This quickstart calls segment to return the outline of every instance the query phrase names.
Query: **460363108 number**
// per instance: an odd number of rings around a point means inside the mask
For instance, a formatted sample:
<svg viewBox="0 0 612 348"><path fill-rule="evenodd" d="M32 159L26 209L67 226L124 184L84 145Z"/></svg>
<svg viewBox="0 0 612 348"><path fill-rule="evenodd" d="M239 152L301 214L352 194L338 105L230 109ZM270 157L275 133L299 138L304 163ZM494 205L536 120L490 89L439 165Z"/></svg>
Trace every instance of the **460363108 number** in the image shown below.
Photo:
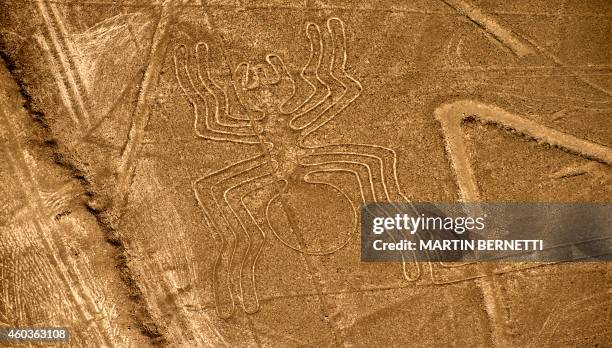
<svg viewBox="0 0 612 348"><path fill-rule="evenodd" d="M4 327L0 329L0 341L69 341L70 332L68 328L56 327L48 327L44 328L38 327L35 328L31 327L16 328Z"/></svg>

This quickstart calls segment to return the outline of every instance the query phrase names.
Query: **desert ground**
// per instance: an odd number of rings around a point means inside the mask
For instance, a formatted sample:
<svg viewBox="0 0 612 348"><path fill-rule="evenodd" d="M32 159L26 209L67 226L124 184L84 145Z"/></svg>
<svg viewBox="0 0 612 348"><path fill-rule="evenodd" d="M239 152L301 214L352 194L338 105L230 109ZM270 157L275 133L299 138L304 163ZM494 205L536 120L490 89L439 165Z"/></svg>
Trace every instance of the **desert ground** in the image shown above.
<svg viewBox="0 0 612 348"><path fill-rule="evenodd" d="M612 202L612 1L529 0L303 1L277 0L0 0L0 327L69 327L69 346L311 347L612 347L612 269L609 262L503 263L456 265L434 262L361 262L358 207L367 202ZM18 346L38 343L1 342Z"/></svg>

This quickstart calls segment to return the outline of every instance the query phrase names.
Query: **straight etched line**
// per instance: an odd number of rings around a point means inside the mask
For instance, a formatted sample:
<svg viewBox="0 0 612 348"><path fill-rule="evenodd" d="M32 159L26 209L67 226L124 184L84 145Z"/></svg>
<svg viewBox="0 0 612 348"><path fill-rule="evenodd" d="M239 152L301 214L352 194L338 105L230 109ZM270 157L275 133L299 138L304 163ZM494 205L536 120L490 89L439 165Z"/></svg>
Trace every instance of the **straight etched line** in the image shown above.
<svg viewBox="0 0 612 348"><path fill-rule="evenodd" d="M599 91L604 93L608 96L612 96L612 90L611 90L591 81L585 74L581 74L572 67L566 65L561 59L544 47L539 44L534 40L530 38L525 35L517 34L530 44L541 54L550 59L557 65L563 68L569 69L571 73L579 75L576 77L591 87Z"/></svg>
<svg viewBox="0 0 612 348"><path fill-rule="evenodd" d="M492 18L483 12L477 7L470 4L464 1L458 0L441 0L446 4L465 16L486 32L494 37L498 41L510 49L518 56L521 57L534 53L533 49L516 38L512 32L502 27Z"/></svg>
<svg viewBox="0 0 612 348"><path fill-rule="evenodd" d="M319 309L322 316L327 319L326 322L333 336L335 344L338 346L342 346L342 338L331 319L331 313L328 308L327 303L323 294L323 290L321 289L322 281L321 277L317 275L313 272L313 266L309 259L309 255L300 252L300 257L302 258L305 267L307 271L308 277L312 284L316 292L316 296L320 304ZM288 209L285 200L281 198L281 207L287 218L291 231L297 239L299 243L303 245L303 239L297 229L297 224Z"/></svg>
<svg viewBox="0 0 612 348"><path fill-rule="evenodd" d="M85 127L89 127L89 118L84 104L79 94L78 83L70 68L70 64L60 42L62 34L57 28L49 8L50 4L48 4L46 0L37 0L38 9L45 22L55 53L58 58L64 77L66 80L69 88L71 103L76 104L75 112L79 119L79 123L83 123Z"/></svg>
<svg viewBox="0 0 612 348"><path fill-rule="evenodd" d="M69 35L56 5L50 3L50 0L45 0L49 9L51 10L51 17L53 18L56 29L59 33L59 43L62 47L63 51L65 54L68 65L68 71L71 75L74 81L73 87L75 96L79 104L82 108L83 115L86 125L89 126L90 118L89 112L90 108L88 93L85 89L81 79L80 70L77 69L73 58L75 55L71 46L67 39Z"/></svg>
<svg viewBox="0 0 612 348"><path fill-rule="evenodd" d="M514 52L519 57L523 57L537 52L551 60L557 65L564 68L571 68L566 66L562 60L532 39L522 34L513 32L500 26L495 20L475 6L464 0L440 0L465 16L482 29ZM612 95L612 91L593 82L572 69L569 72L578 75L577 78L593 88L602 92L609 96Z"/></svg>
<svg viewBox="0 0 612 348"><path fill-rule="evenodd" d="M113 196L113 202L121 206L128 189L135 170L135 160L138 156L141 150L144 136L144 131L149 119L148 101L150 100L150 95L157 83L161 69L167 46L166 40L168 29L171 23L173 8L173 0L166 0L162 5L160 19L154 34L153 40L149 55L149 62L142 81L136 106L132 115L132 120L127 141L123 150L117 172L118 176L118 184L115 192Z"/></svg>
<svg viewBox="0 0 612 348"><path fill-rule="evenodd" d="M43 35L41 35L36 38L39 44L45 52L48 60L47 61L52 74L57 85L61 96L61 99L69 114L74 123L78 125L80 122L70 97L70 92L67 83L61 73L58 69L58 62L57 58L53 56L51 49L47 43L47 38Z"/></svg>

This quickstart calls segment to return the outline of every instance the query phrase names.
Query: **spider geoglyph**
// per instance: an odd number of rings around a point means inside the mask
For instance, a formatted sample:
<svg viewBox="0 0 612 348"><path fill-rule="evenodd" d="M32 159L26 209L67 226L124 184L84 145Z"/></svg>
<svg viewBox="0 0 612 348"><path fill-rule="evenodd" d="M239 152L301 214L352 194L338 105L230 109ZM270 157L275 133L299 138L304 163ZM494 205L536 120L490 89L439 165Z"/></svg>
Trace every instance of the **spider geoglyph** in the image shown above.
<svg viewBox="0 0 612 348"><path fill-rule="evenodd" d="M200 42L190 47L179 45L174 50L174 69L180 88L191 104L194 114L193 128L197 136L209 140L260 146L260 152L254 156L217 170L193 182L194 193L211 229L219 236L222 243L213 268L213 288L217 313L223 318L232 317L236 307L234 297L238 296L245 313L256 313L260 307L255 283L257 262L268 237L273 234L285 246L299 253L317 256L330 255L348 244L358 226L357 205L373 202L410 202L400 189L396 168L397 156L393 149L377 145L357 143L314 145L312 141L318 130L343 111L361 95L363 85L346 71L347 55L345 25L338 17L328 18L324 32L316 23L306 23L305 29L310 45L310 55L298 77L294 78L278 54L270 54L265 57L266 64L252 65L244 61L236 66L233 83L224 89L211 78L208 44ZM471 101L461 101L440 106L435 113L446 139L447 149L457 180L461 197L465 201L476 201L480 197L459 127L462 120L468 115L517 130L538 140L608 164L612 163L611 149L551 129L493 106ZM284 197L300 187L307 191L315 188L343 198L352 207L353 229L332 246L307 247L296 231L292 240L281 233L270 218L275 205L282 204ZM478 264L444 264L440 262L429 262L429 273L434 283L446 283L486 277ZM257 216L256 209L244 198L264 189L273 190L271 196L264 201L264 216ZM421 265L408 261L412 255L405 255L402 262L403 277L410 282L421 277ZM359 192L353 192L327 180L322 175L350 175ZM230 111L244 106L249 110L246 116ZM515 267L497 272L512 271ZM382 212L390 217L393 212ZM234 99L239 105L230 105Z"/></svg>
<svg viewBox="0 0 612 348"><path fill-rule="evenodd" d="M234 296L231 291L232 273L238 273L241 302L246 313L255 313L260 307L255 285L255 275L257 262L267 237L271 234L276 236L285 246L299 252L311 255L325 255L333 253L348 244L358 224L357 207L360 203L406 201L406 197L401 193L397 180L395 151L381 146L366 144L345 144L309 145L308 138L351 104L361 93L362 85L346 71L347 52L344 22L332 16L326 23L327 34L315 23L306 23L306 34L310 43L310 56L297 81L290 74L281 57L275 54L266 55L267 65L251 65L245 62L238 64L235 72L238 98L250 108L249 119L229 113L227 91L219 86L211 77L208 68L208 44L200 42L191 50L184 45L177 46L174 53L175 71L181 90L189 99L194 111L194 130L199 137L211 140L261 145L261 153L253 157L237 162L198 179L193 184L194 191L212 229L219 232L222 245L214 266L213 277L216 308L221 317L230 317L235 309ZM299 242L292 242L281 236L270 220L272 206L297 185L317 186L341 195L351 204L355 226L342 242L327 248L311 248ZM275 187L275 193L266 204L265 224L258 223L244 197L265 187ZM358 196L352 197L337 185L318 179L316 173L347 173L353 176L361 191ZM300 99L297 91L302 85L311 92ZM238 251L237 245L243 240L248 245ZM292 91L288 98L282 95L287 89ZM191 64L191 60L197 60L198 64ZM239 267L233 266L237 258ZM404 266L404 273L408 278L408 272Z"/></svg>

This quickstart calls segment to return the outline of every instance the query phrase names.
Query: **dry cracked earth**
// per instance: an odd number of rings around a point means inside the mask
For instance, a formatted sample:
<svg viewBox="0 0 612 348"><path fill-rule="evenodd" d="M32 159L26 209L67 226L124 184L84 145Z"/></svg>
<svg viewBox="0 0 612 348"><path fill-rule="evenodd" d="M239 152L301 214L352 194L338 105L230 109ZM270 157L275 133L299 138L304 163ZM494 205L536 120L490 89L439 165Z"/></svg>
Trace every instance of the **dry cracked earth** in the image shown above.
<svg viewBox="0 0 612 348"><path fill-rule="evenodd" d="M71 329L70 346L177 346L184 347L225 346L612 347L612 274L609 262L536 263L474 267L422 262L417 264L360 262L356 213L363 202L422 201L611 202L612 196L612 5L611 1L533 0L299 1L281 0L0 0L0 235L0 327L57 326Z"/></svg>

